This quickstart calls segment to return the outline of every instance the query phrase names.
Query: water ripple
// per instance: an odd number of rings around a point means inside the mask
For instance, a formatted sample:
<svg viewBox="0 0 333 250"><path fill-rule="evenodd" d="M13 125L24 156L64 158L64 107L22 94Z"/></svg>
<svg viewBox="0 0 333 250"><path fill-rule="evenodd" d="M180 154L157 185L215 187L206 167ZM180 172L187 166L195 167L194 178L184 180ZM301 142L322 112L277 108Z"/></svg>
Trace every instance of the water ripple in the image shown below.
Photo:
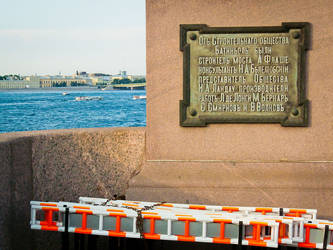
<svg viewBox="0 0 333 250"><path fill-rule="evenodd" d="M53 129L81 128L98 127L117 127L122 126L131 127L146 126L146 104L145 100L133 100L133 95L146 95L145 91L66 91L71 95L63 96L61 91L28 91L6 92L0 92L0 133L8 132ZM77 96L101 96L103 100L83 101L74 101Z"/></svg>

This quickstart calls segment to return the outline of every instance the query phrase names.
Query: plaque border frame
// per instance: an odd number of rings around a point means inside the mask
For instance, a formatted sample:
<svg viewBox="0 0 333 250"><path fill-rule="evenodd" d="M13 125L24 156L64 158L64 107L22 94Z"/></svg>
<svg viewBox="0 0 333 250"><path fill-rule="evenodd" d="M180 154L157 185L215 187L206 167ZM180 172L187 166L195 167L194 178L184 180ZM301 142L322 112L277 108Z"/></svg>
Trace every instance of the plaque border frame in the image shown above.
<svg viewBox="0 0 333 250"><path fill-rule="evenodd" d="M284 22L279 26L235 27L210 27L205 24L180 24L180 49L183 53L183 100L179 101L180 126L185 127L204 127L212 123L279 123L283 126L288 127L307 127L309 124L309 101L306 97L306 51L311 49L311 24L308 22ZM291 29L301 29L301 40L298 47L300 57L297 63L298 64L297 81L297 95L298 99L297 108L298 115L293 115L291 111L285 119L277 119L272 116L270 117L235 118L205 119L196 118L198 119L187 119L187 107L190 106L190 44L187 43L187 31L198 31L202 34L217 34L250 33L287 33Z"/></svg>

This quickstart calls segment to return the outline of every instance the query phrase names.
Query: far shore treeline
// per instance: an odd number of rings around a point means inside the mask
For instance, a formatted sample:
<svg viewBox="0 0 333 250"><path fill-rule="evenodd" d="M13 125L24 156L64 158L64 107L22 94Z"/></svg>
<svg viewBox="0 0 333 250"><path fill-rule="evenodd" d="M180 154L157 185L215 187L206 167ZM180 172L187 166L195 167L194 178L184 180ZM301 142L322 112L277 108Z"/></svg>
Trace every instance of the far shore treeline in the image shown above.
<svg viewBox="0 0 333 250"><path fill-rule="evenodd" d="M0 74L0 80L7 80L11 79L16 80L24 80L22 79L24 78L19 75L13 74L9 74L11 75L5 75L1 76Z"/></svg>

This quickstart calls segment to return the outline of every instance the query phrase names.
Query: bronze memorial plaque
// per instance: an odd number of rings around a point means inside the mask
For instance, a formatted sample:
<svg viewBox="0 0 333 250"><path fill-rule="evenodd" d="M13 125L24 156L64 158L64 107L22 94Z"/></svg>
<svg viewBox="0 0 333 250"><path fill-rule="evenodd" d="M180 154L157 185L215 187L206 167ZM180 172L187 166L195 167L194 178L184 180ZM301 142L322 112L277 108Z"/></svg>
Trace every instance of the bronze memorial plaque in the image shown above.
<svg viewBox="0 0 333 250"><path fill-rule="evenodd" d="M310 46L310 23L282 23L282 26L270 27L209 27L203 24L180 25L180 49L183 53L183 98L180 102L180 126L205 126L209 123L279 123L283 126L308 126L308 101L305 95L305 52Z"/></svg>

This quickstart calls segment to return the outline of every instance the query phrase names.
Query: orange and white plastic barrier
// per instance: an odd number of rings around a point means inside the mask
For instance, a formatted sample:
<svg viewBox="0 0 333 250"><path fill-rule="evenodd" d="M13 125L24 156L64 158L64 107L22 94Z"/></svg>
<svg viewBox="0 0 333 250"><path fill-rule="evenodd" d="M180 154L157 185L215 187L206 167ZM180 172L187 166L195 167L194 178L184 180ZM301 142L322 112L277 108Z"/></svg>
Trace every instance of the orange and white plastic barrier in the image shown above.
<svg viewBox="0 0 333 250"><path fill-rule="evenodd" d="M168 207L189 209L198 210L224 211L229 213L238 212L238 213L255 215L259 214L266 215L274 215L294 217L303 217L310 220L316 220L317 209L308 209L288 208L266 207L253 207L231 206L202 205L192 204L166 203L165 203L160 206ZM140 208L153 205L158 203L156 202L128 201L120 200L109 200L101 198L81 197L79 199L80 203L85 204L93 204L98 205L106 203L106 204L114 206L131 206Z"/></svg>
<svg viewBox="0 0 333 250"><path fill-rule="evenodd" d="M247 245L277 248L279 244L283 245L323 249L333 249L333 223L316 219L316 209L265 208L218 206L211 206L165 203L131 201L98 199L99 198L80 197L80 203L62 202L47 202L31 201L31 228L38 230L68 232L82 234L89 234L116 237L139 238L165 240ZM142 228L138 227L140 221Z"/></svg>

